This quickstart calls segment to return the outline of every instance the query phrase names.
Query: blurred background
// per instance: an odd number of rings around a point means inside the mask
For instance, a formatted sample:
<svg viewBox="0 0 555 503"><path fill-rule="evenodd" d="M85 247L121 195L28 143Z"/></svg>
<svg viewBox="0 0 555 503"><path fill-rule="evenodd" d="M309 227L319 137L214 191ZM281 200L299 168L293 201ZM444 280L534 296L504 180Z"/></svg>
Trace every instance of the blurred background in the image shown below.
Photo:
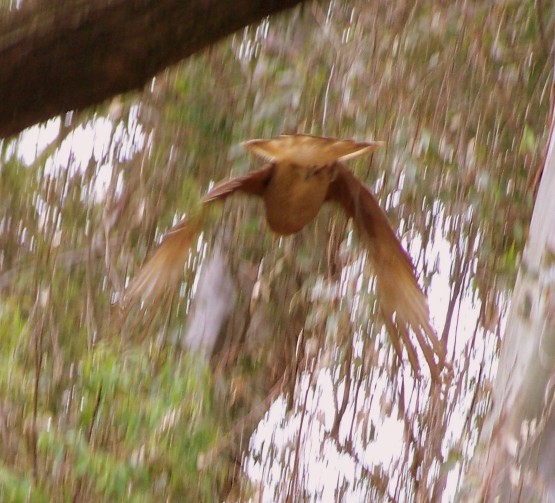
<svg viewBox="0 0 555 503"><path fill-rule="evenodd" d="M0 142L0 488L3 501L453 501L474 452L487 406L510 297L527 232L547 141L553 69L554 10L549 2L515 1L396 2L354 0L308 3L243 30L157 76L144 91L126 94L83 112L68 113ZM433 326L446 343L453 376L440 390L430 387L429 375L415 381L408 364L400 367L378 312L372 272L352 224L334 206L324 208L314 222L292 238L278 239L267 229L260 201L236 196L217 209L192 250L178 295L122 312L118 305L120 294L167 229L194 209L211 184L261 166L240 147L243 140L299 132L363 140L384 140L386 147L348 165L375 193L414 262L429 301Z"/></svg>

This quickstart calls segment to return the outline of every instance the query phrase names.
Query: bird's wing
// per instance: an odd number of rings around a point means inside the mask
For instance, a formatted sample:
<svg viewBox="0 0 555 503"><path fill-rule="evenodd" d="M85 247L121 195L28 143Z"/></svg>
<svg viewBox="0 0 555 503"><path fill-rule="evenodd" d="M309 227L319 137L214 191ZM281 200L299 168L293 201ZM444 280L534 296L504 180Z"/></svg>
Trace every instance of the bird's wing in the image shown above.
<svg viewBox="0 0 555 503"><path fill-rule="evenodd" d="M146 302L155 300L167 289L174 288L183 274L184 265L187 258L189 249L195 238L202 227L203 217L202 209L196 215L183 219L165 234L160 245L138 272L124 292L122 300L123 305L129 305L139 300Z"/></svg>
<svg viewBox="0 0 555 503"><path fill-rule="evenodd" d="M272 164L243 176L224 181L214 187L202 200L203 205L197 213L190 217L183 219L166 233L160 245L139 271L125 291L122 300L125 306L140 300L151 301L157 298L165 291L174 288L179 282L181 278L190 247L194 242L197 235L202 228L206 211L206 206L215 201L222 200L236 192L241 192L261 196L272 174L273 166Z"/></svg>
<svg viewBox="0 0 555 503"><path fill-rule="evenodd" d="M262 168L241 176L220 182L216 185L207 193L203 199L204 204L210 203L217 200L223 199L237 191L253 195L262 196L267 185L273 173L274 168L274 164L268 164Z"/></svg>
<svg viewBox="0 0 555 503"><path fill-rule="evenodd" d="M370 258L375 272L379 302L393 346L400 358L402 357L401 340L406 348L411 365L417 374L419 370L418 356L409 336L408 327L412 329L422 350L430 369L432 377L438 377L444 362L444 349L430 323L427 299L418 284L411 259L403 248L390 225L386 215L371 192L342 164L337 163L337 176L330 185L326 199L339 203L353 220L367 245ZM438 359L437 363L434 358L434 354Z"/></svg>

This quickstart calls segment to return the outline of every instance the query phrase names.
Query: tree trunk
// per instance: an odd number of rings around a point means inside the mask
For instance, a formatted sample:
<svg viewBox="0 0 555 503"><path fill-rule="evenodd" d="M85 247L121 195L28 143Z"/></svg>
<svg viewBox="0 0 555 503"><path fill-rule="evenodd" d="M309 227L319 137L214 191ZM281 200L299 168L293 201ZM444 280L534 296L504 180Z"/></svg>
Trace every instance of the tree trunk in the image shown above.
<svg viewBox="0 0 555 503"><path fill-rule="evenodd" d="M230 2L215 0L98 0L92 2L80 0L53 1L38 0L30 3L23 10L0 14L0 137L10 136L34 124L70 110L81 109L100 102L114 95L142 87L148 80L163 69L197 52L240 28L278 11L295 5L302 0L237 0Z"/></svg>
<svg viewBox="0 0 555 503"><path fill-rule="evenodd" d="M555 131L552 122L547 156L531 223L529 236L515 288L492 395L492 407L482 428L481 443L473 460L466 489L468 496L463 501L534 501L555 502L555 421L553 376L555 371L555 252ZM481 487L472 488L473 481Z"/></svg>
<svg viewBox="0 0 555 503"><path fill-rule="evenodd" d="M187 326L182 343L184 349L192 351L207 358L212 356L221 333L229 319L237 303L237 291L230 273L226 257L221 247L216 245L210 256L204 261L200 275L197 290L192 300L193 307L187 319Z"/></svg>

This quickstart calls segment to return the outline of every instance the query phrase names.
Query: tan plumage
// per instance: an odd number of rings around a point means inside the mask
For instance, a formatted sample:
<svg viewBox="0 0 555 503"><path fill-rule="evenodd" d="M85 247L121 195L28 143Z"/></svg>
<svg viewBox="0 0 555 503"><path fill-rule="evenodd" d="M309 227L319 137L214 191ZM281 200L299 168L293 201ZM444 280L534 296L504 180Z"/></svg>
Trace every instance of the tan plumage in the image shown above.
<svg viewBox="0 0 555 503"><path fill-rule="evenodd" d="M353 220L365 243L376 275L378 295L382 313L396 353L402 358L402 345L406 348L409 360L415 372L419 372L418 356L409 336L409 327L413 331L430 369L433 378L438 378L444 359L444 350L430 323L427 301L417 282L412 263L393 231L384 212L368 189L340 162L375 150L382 142L360 142L307 135L282 135L270 140L252 140L244 144L246 149L271 162L263 168L216 185L203 199L203 208L236 192L241 192L261 197L265 205L267 221L271 229L279 235L288 235L299 231L316 216L325 201L333 201L339 204ZM153 299L180 281L190 245L201 228L203 216L203 210L194 218L181 221L168 232L161 244L144 266L124 294L124 303Z"/></svg>
<svg viewBox="0 0 555 503"><path fill-rule="evenodd" d="M416 371L419 367L417 356L408 334L408 327L412 328L434 377L438 376L438 367L434 359L434 352L439 358L439 364L443 365L444 351L429 321L429 312L426 298L418 285L411 260L403 248L390 225L386 215L371 192L349 171L343 165L339 165L336 177L330 185L327 199L337 201L354 221L357 228L366 244L376 277L378 295L382 312L395 349L399 356L403 355L400 340L405 344L411 365ZM426 336L432 347L427 344Z"/></svg>
<svg viewBox="0 0 555 503"><path fill-rule="evenodd" d="M190 247L202 226L202 214L192 218L182 220L166 233L160 245L126 290L123 299L125 305L141 298L145 300L158 298L167 288L174 287L183 274L184 267Z"/></svg>

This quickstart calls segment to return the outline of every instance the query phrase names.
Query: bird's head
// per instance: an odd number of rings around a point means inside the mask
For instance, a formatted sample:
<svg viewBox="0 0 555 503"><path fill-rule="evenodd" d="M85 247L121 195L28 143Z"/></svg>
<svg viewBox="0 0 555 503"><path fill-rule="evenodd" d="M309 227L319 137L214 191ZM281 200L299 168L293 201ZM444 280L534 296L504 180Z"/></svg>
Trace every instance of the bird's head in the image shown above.
<svg viewBox="0 0 555 503"><path fill-rule="evenodd" d="M380 141L364 142L358 142L354 140L345 140L302 134L283 135L270 139L253 139L242 144L250 152L270 162L290 162L302 166L320 166L329 165L337 161L342 161L357 157L371 152L384 144Z"/></svg>

